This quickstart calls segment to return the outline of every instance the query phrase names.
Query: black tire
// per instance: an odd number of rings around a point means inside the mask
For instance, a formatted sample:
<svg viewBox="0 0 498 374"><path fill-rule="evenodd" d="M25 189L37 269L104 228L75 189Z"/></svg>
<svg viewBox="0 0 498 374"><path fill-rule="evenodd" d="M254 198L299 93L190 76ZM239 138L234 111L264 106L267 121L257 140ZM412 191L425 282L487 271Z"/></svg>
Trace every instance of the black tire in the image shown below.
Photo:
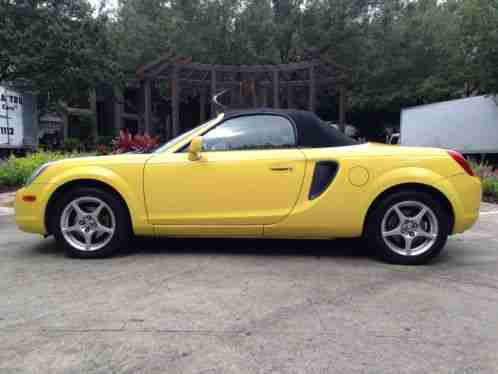
<svg viewBox="0 0 498 374"><path fill-rule="evenodd" d="M63 195L55 204L53 211L50 215L51 217L50 224L51 230L58 244L65 252L69 257L84 258L101 258L110 256L114 254L119 250L124 248L131 238L132 231L129 213L127 208L119 198L114 194L99 188L87 187L76 187ZM109 234L110 240L102 248L90 251L80 250L67 241L62 232L61 227L61 217L66 207L78 198L95 198L104 202L112 211L115 221L115 226L113 234Z"/></svg>
<svg viewBox="0 0 498 374"><path fill-rule="evenodd" d="M366 224L364 238L379 259L391 263L405 265L419 265L427 263L439 254L446 244L447 238L451 231L451 214L440 201L427 192L414 190L402 190L388 195L378 202L368 216ZM382 233L382 221L389 210L397 204L403 202L414 202L412 201L421 203L430 208L437 220L438 232L433 243L427 250L420 254L404 255L398 253L391 249L384 239Z"/></svg>

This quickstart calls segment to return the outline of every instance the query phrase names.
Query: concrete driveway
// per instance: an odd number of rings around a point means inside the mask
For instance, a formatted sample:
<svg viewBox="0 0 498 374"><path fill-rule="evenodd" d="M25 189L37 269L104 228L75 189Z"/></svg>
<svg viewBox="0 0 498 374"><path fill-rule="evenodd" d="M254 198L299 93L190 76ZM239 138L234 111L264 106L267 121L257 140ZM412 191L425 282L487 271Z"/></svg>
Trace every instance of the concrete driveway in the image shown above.
<svg viewBox="0 0 498 374"><path fill-rule="evenodd" d="M53 240L17 232L12 215L0 216L0 373L380 373L498 373L498 206L485 205L480 221L471 232L451 238L443 255L431 266L409 267L387 265L368 258L358 241L155 240L137 240L130 253L106 260L76 260L67 258L55 248Z"/></svg>

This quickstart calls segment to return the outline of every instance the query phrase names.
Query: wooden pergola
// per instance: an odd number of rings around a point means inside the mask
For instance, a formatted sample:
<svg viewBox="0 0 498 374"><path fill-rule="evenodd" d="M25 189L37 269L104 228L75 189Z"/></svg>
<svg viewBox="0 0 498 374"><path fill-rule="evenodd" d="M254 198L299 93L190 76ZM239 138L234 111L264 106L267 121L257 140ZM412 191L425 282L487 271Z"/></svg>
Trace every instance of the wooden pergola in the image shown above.
<svg viewBox="0 0 498 374"><path fill-rule="evenodd" d="M141 95L142 132L153 133L153 98L152 91L161 93L160 97L171 104L170 136L176 136L181 132L180 121L180 102L189 97L198 97L199 119L201 123L210 117L214 117L217 112L243 108L260 107L308 109L315 112L318 90L334 88L341 94L340 121L344 122L344 100L341 82L344 72L334 64L317 59L294 63L269 65L225 65L194 63L191 58L181 57L169 53L141 67L137 71ZM211 100L212 96L226 90L220 99L222 108Z"/></svg>

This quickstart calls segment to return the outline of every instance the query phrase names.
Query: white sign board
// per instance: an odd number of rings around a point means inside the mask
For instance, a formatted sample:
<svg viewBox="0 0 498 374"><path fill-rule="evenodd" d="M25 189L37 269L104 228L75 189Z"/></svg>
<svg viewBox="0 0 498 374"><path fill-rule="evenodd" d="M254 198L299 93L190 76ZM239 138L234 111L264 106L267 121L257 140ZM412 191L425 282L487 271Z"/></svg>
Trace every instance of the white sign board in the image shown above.
<svg viewBox="0 0 498 374"><path fill-rule="evenodd" d="M466 154L479 153L498 153L498 104L491 96L477 96L468 98L453 100L403 109L401 113L401 145L433 147L453 149Z"/></svg>
<svg viewBox="0 0 498 374"><path fill-rule="evenodd" d="M17 147L22 146L23 142L23 98L21 93L8 89L0 85L0 147L5 146L9 147L12 146Z"/></svg>

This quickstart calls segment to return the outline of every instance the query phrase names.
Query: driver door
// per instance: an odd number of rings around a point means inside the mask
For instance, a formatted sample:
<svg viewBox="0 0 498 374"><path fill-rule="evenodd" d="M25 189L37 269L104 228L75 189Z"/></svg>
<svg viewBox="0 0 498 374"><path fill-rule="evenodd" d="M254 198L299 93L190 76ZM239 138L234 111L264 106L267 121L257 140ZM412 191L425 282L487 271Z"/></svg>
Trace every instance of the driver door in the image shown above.
<svg viewBox="0 0 498 374"><path fill-rule="evenodd" d="M277 223L290 213L298 198L304 177L305 159L304 154L296 148L296 134L292 123L283 116L263 114L259 115L246 115L228 119L203 135L202 159L190 162L187 151L160 154L150 159L145 168L144 177L144 192L150 222L156 225L265 225Z"/></svg>

